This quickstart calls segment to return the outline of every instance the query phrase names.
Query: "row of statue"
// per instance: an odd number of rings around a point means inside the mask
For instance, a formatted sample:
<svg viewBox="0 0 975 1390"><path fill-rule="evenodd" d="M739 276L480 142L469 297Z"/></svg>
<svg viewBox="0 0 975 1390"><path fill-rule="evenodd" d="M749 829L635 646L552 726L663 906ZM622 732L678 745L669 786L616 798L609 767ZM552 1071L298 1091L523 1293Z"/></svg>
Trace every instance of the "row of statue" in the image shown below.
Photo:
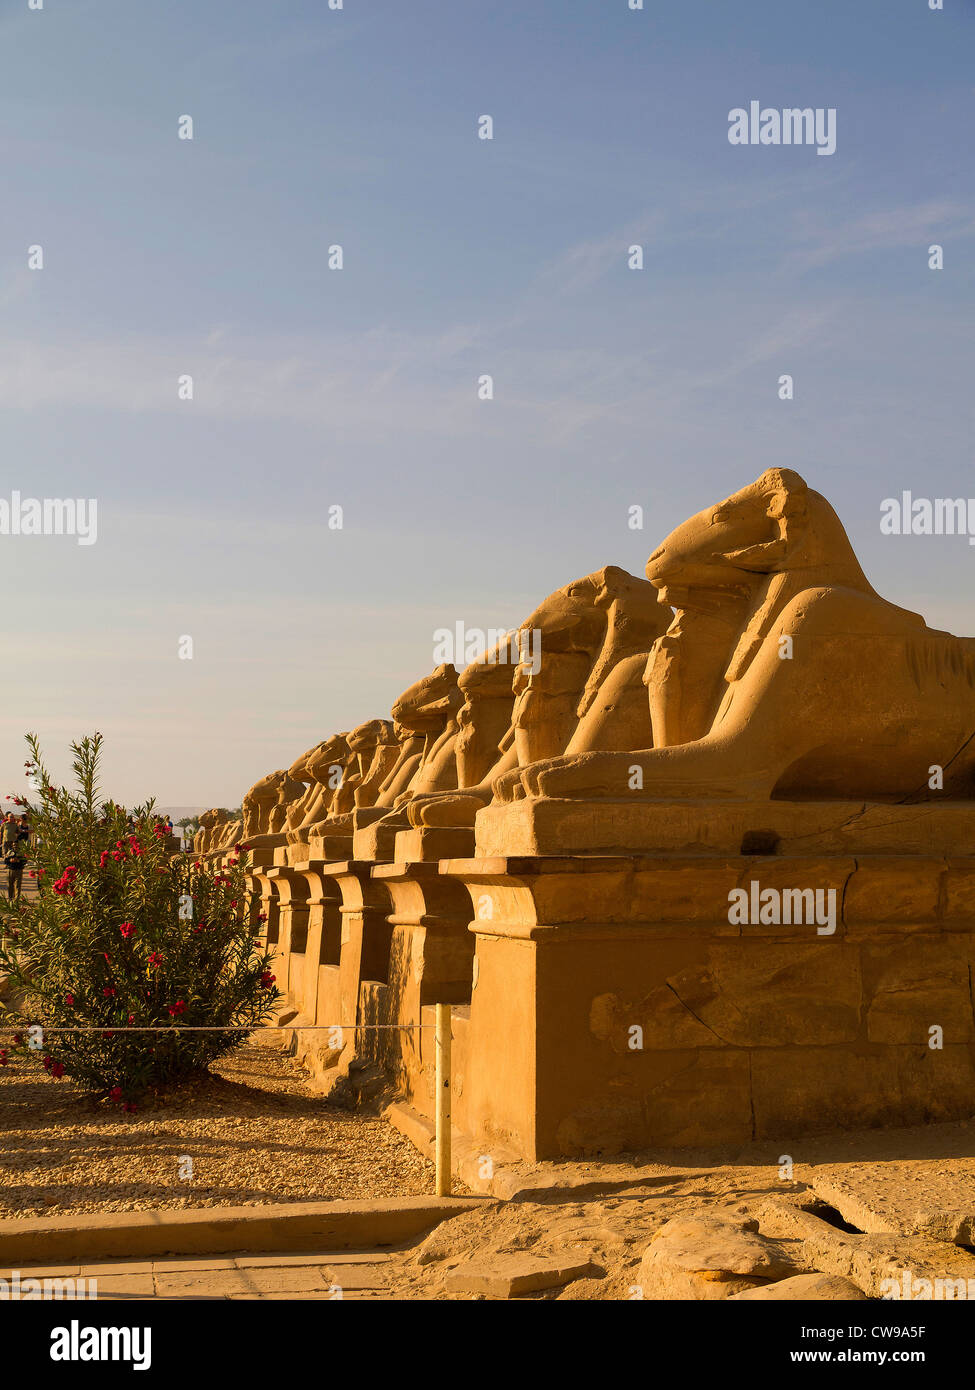
<svg viewBox="0 0 975 1390"><path fill-rule="evenodd" d="M389 829L472 826L478 809L526 797L691 799L860 799L890 803L975 794L975 642L929 628L921 617L884 600L869 585L833 507L791 470L773 468L747 487L679 526L649 558L644 580L610 565L551 593L518 629L533 636L535 660L511 662L506 642L461 669L442 663L399 695L389 715L327 737L282 769L261 778L244 797L242 822L215 810L204 813L193 847L206 854L245 840L253 846L304 842L312 835L346 835L379 821Z"/></svg>

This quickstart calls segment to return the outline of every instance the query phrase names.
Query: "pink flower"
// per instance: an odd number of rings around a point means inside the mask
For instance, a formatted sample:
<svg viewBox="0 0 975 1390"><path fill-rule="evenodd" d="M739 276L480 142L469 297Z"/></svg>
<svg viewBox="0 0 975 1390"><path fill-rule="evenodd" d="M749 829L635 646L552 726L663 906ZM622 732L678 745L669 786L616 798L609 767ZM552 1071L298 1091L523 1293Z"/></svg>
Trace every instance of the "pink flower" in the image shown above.
<svg viewBox="0 0 975 1390"><path fill-rule="evenodd" d="M124 939L129 939L134 935L137 929L135 925L130 921L121 923L120 928L120 932Z"/></svg>
<svg viewBox="0 0 975 1390"><path fill-rule="evenodd" d="M115 1102L120 1102L123 1094L121 1087L115 1085L109 1093L109 1098Z"/></svg>
<svg viewBox="0 0 975 1390"><path fill-rule="evenodd" d="M163 962L163 958L159 952L151 952L148 962L151 968L157 968L161 966Z"/></svg>
<svg viewBox="0 0 975 1390"><path fill-rule="evenodd" d="M104 997L112 997L116 995L116 988L109 986L104 987L102 992Z"/></svg>
<svg viewBox="0 0 975 1390"><path fill-rule="evenodd" d="M261 986L266 989L270 989L273 985L276 978L274 974L266 970L262 975L260 981Z"/></svg>
<svg viewBox="0 0 975 1390"><path fill-rule="evenodd" d="M64 1000L65 1004L70 1007L74 1005L74 997L72 993L67 993Z"/></svg>
<svg viewBox="0 0 975 1390"><path fill-rule="evenodd" d="M183 1014L186 1010L186 1005L184 1000L177 1000L176 1003L167 1007L168 1012L172 1017L177 1017Z"/></svg>

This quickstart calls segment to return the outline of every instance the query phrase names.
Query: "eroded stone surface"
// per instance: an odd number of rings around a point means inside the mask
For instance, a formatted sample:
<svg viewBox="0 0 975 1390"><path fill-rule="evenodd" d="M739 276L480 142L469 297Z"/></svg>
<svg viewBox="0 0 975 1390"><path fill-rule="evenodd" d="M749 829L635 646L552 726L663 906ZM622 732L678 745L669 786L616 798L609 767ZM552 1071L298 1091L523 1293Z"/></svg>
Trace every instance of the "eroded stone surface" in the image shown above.
<svg viewBox="0 0 975 1390"><path fill-rule="evenodd" d="M800 1272L802 1267L782 1244L759 1234L758 1222L754 1219L721 1212L704 1211L670 1221L657 1233L642 1257L638 1281L644 1298L707 1300L721 1299Z"/></svg>
<svg viewBox="0 0 975 1390"><path fill-rule="evenodd" d="M445 1277L445 1286L449 1292L505 1298L562 1286L576 1279L589 1278L600 1272L590 1260L552 1257L538 1257L522 1253L500 1253L462 1263Z"/></svg>
<svg viewBox="0 0 975 1390"><path fill-rule="evenodd" d="M839 1276L816 1273L809 1273L788 1278L757 1288L735 1294L730 1297L736 1301L756 1301L864 1300L868 1298L859 1287L850 1280Z"/></svg>

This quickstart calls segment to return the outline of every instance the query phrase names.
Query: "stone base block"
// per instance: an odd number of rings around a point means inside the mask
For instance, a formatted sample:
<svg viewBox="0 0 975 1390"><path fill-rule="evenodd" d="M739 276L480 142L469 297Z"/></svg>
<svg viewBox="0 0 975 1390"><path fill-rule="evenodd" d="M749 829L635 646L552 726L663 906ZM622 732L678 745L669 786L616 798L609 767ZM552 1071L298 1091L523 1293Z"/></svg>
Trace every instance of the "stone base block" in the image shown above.
<svg viewBox="0 0 975 1390"><path fill-rule="evenodd" d="M344 861L352 858L352 835L326 834L322 835L310 835L308 842L308 856L313 860L319 860L327 862Z"/></svg>
<svg viewBox="0 0 975 1390"><path fill-rule="evenodd" d="M257 869L272 867L275 863L275 847L261 847L256 849L251 850L249 856L249 867Z"/></svg>
<svg viewBox="0 0 975 1390"><path fill-rule="evenodd" d="M659 851L668 853L769 854L885 854L968 855L975 844L975 802L929 802L907 805L838 801L799 802L779 801L579 801L538 798L485 807L476 817L476 857L521 856Z"/></svg>
<svg viewBox="0 0 975 1390"><path fill-rule="evenodd" d="M397 863L433 862L443 859L462 859L472 855L474 850L474 832L472 828L462 827L423 827L400 831L395 835L394 858Z"/></svg>
<svg viewBox="0 0 975 1390"><path fill-rule="evenodd" d="M758 1139L782 1140L784 1153L804 1135L830 1130L908 1125L969 1117L975 1092L975 1031L969 982L975 970L975 914L962 918L945 885L975 871L975 861L894 854L774 857L663 855L507 856L441 865L441 874L463 881L475 905L476 951L464 1088L456 1113L471 1143L487 1154L500 1143L533 1161L645 1149L739 1145ZM835 891L835 920L823 934L812 921L736 919L729 912L729 883Z"/></svg>
<svg viewBox="0 0 975 1390"><path fill-rule="evenodd" d="M403 829L402 825L388 825L378 820L354 832L350 857L363 861L392 862L396 857L395 848L397 835Z"/></svg>

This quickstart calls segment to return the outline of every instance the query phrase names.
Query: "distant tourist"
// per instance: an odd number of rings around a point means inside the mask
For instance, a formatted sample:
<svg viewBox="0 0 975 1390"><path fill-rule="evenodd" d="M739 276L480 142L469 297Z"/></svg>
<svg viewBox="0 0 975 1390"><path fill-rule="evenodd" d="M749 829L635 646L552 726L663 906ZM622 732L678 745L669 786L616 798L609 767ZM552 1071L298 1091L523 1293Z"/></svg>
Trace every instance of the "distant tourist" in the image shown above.
<svg viewBox="0 0 975 1390"><path fill-rule="evenodd" d="M2 839L2 848L4 860L7 870L7 883L8 899L12 900L20 897L23 872L27 860L30 843L30 831L26 812L19 819L10 812L4 821Z"/></svg>

